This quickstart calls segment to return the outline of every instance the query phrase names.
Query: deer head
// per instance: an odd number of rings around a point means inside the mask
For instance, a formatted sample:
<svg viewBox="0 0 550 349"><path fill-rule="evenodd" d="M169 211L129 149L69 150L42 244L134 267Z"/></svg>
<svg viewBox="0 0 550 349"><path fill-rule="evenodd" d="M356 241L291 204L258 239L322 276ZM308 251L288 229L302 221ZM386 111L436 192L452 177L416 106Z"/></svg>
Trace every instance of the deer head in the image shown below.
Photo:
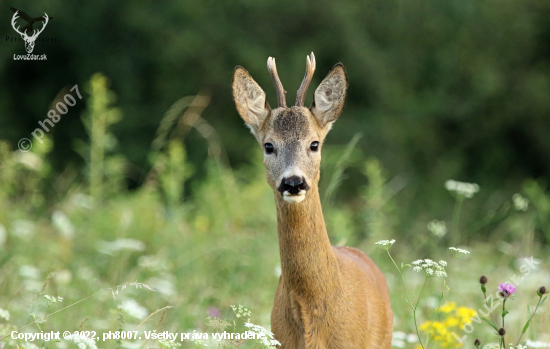
<svg viewBox="0 0 550 349"><path fill-rule="evenodd" d="M289 203L298 203L303 201L311 188L317 189L320 172L321 150L323 141L335 121L342 112L347 92L348 81L344 66L340 63L336 64L314 92L314 100L310 108L304 107L305 95L316 66L314 54L307 57L306 73L297 95L295 106L286 107L285 92L278 76L274 58L268 58L267 66L277 92L278 108L270 109L264 92L243 67L237 66L234 72L232 85L234 101L238 112L264 150L264 164L266 168L268 182L276 194Z"/></svg>
<svg viewBox="0 0 550 349"><path fill-rule="evenodd" d="M42 29L38 30L33 30L33 34L30 36L27 35L26 32L21 32L18 26L16 29L16 21L19 16L18 13L20 11L16 11L13 16L12 19L12 26L15 31L20 34L23 39L25 42L25 46L27 53L32 53L32 52L34 48L35 42L38 36L45 28L49 20L49 18L46 12L44 17L45 19Z"/></svg>

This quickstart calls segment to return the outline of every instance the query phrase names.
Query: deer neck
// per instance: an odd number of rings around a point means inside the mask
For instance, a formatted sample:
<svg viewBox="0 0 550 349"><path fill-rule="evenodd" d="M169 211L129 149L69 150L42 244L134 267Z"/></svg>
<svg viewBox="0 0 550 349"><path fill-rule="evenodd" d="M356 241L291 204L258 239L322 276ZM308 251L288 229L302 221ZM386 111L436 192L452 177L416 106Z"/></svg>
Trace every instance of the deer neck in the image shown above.
<svg viewBox="0 0 550 349"><path fill-rule="evenodd" d="M338 282L338 268L337 261L331 246L326 229L317 186L309 190L305 199L300 203L292 204L285 201L277 191L275 191L277 214L278 236L280 251L282 277L286 286L292 291L302 295L313 294L318 295L329 294L328 290L332 287L336 287Z"/></svg>

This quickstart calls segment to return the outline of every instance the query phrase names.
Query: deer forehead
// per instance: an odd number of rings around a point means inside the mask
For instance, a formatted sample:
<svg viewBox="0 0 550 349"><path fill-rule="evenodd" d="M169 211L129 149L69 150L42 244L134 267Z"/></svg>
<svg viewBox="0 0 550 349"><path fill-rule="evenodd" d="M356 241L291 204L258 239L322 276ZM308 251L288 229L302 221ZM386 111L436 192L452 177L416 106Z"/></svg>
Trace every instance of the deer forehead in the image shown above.
<svg viewBox="0 0 550 349"><path fill-rule="evenodd" d="M309 109L302 107L293 107L289 108L280 108L273 110L266 132L265 136L279 140L283 142L289 141L306 141L310 138L319 138L321 130Z"/></svg>

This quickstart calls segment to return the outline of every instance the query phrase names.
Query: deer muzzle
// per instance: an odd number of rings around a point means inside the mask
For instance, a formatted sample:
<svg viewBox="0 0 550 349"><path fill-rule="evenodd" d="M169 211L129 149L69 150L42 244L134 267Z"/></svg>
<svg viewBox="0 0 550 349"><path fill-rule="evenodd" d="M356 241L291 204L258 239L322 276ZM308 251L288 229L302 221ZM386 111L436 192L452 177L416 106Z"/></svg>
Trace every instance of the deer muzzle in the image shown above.
<svg viewBox="0 0 550 349"><path fill-rule="evenodd" d="M294 176L287 177L283 178L280 185L278 189L285 201L292 203L297 203L303 201L307 192L310 188L306 181L304 177L294 175Z"/></svg>

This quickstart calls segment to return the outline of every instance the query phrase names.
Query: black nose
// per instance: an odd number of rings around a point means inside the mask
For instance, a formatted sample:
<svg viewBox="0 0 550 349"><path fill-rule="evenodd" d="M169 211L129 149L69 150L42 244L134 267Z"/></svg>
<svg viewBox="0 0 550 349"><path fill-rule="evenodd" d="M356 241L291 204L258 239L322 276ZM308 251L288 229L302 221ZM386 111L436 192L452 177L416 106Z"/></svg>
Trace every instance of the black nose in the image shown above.
<svg viewBox="0 0 550 349"><path fill-rule="evenodd" d="M303 190L307 191L309 188L303 177L293 176L287 178L283 178L282 182L278 189L281 193L282 194L286 191L293 195L297 194L301 191L299 190Z"/></svg>

